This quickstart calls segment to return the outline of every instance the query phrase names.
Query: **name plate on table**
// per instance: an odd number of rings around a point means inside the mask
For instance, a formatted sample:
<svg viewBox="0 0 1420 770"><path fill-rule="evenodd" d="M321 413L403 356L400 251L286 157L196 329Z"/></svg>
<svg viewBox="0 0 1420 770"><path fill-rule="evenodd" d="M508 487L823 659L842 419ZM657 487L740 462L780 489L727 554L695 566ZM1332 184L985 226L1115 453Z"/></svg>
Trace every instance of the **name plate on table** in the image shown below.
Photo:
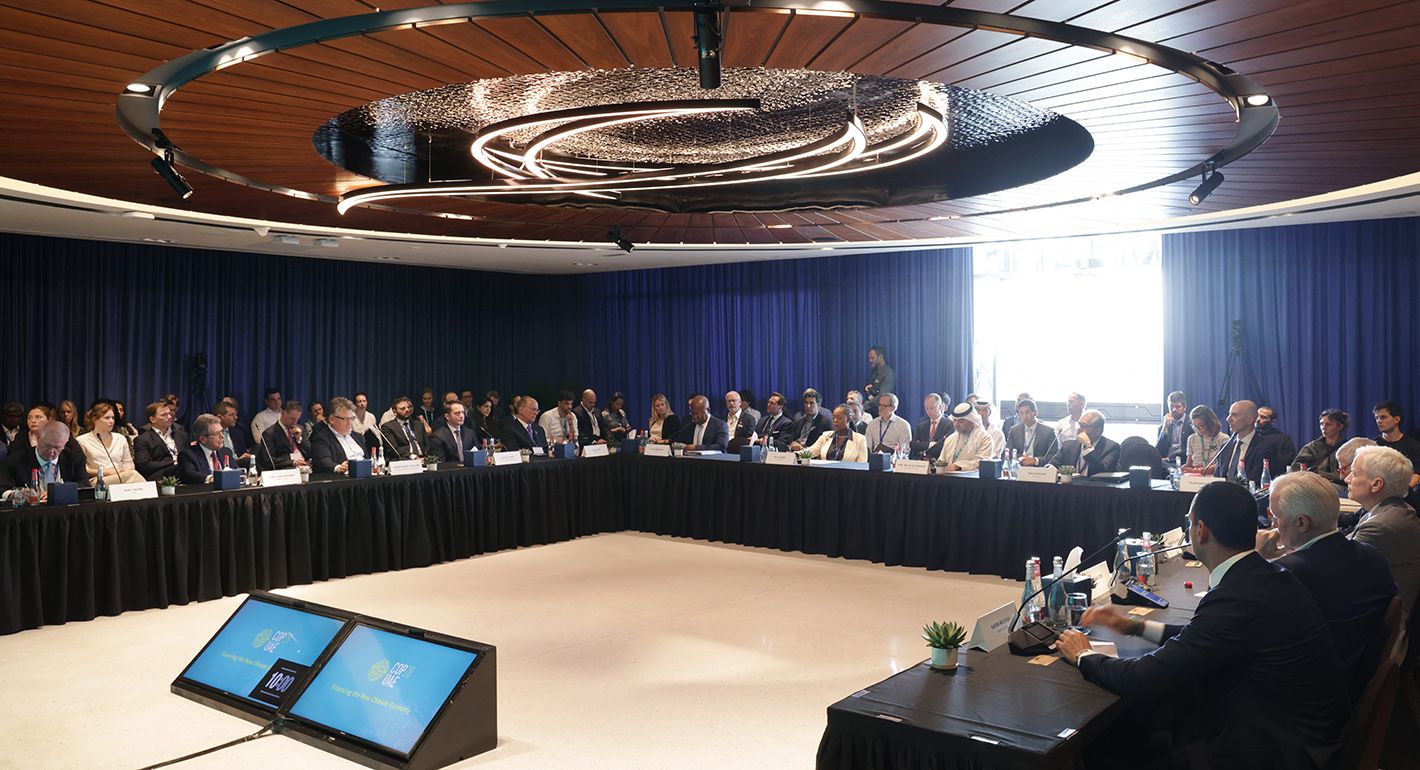
<svg viewBox="0 0 1420 770"><path fill-rule="evenodd" d="M158 497L157 483L150 481L140 482L111 484L108 486L109 492L109 500L114 502L134 500L153 499Z"/></svg>
<svg viewBox="0 0 1420 770"><path fill-rule="evenodd" d="M1101 562L1080 572L1080 575L1093 581L1094 589L1090 595L1097 599L1107 596L1112 578L1112 570L1107 562Z"/></svg>
<svg viewBox="0 0 1420 770"><path fill-rule="evenodd" d="M671 447L666 444L648 444L645 448L644 456L653 457L671 457Z"/></svg>
<svg viewBox="0 0 1420 770"><path fill-rule="evenodd" d="M1180 492L1196 492L1209 484L1226 480L1221 477L1212 476L1190 475L1185 475L1180 478L1179 489Z"/></svg>
<svg viewBox="0 0 1420 770"><path fill-rule="evenodd" d="M765 464L770 465L784 465L789 466L796 465L798 459L796 454L792 452L771 452L765 454Z"/></svg>
<svg viewBox="0 0 1420 770"><path fill-rule="evenodd" d="M424 472L425 464L423 460L417 459L412 460L398 460L389 462L388 467L388 474L392 476L417 474Z"/></svg>
<svg viewBox="0 0 1420 770"><path fill-rule="evenodd" d="M609 457L609 449L607 444L591 444L584 447L582 451L583 458L605 457Z"/></svg>
<svg viewBox="0 0 1420 770"><path fill-rule="evenodd" d="M522 464L522 459L521 452L516 450L511 451L497 452L493 454L494 466L508 466Z"/></svg>
<svg viewBox="0 0 1420 770"><path fill-rule="evenodd" d="M898 460L895 466L895 471L899 473L918 475L928 475L930 472L930 461L926 460Z"/></svg>
<svg viewBox="0 0 1420 770"><path fill-rule="evenodd" d="M1007 642L1009 625L1015 614L1016 608L1014 602L1003 605L981 616L977 620L967 646L973 649L977 649L989 652Z"/></svg>
<svg viewBox="0 0 1420 770"><path fill-rule="evenodd" d="M1021 466L1019 469L1018 479L1022 481L1036 483L1047 483L1052 484L1056 483L1058 472L1056 468L1049 466Z"/></svg>
<svg viewBox="0 0 1420 770"><path fill-rule="evenodd" d="M262 487L270 487L301 484L301 474L298 468L265 471L261 473Z"/></svg>
<svg viewBox="0 0 1420 770"><path fill-rule="evenodd" d="M1181 527L1178 527L1163 533L1161 539L1163 547L1170 548L1183 545L1184 541L1184 533ZM1182 551L1172 551L1159 556L1165 559L1178 555Z"/></svg>

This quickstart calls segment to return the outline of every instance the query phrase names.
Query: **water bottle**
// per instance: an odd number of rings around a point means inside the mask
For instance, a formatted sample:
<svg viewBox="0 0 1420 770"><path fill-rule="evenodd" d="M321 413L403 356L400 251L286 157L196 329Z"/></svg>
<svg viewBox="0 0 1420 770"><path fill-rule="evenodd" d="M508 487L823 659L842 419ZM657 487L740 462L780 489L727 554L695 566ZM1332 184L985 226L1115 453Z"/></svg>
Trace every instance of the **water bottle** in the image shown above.
<svg viewBox="0 0 1420 770"><path fill-rule="evenodd" d="M1138 582L1147 587L1152 588L1155 584L1155 558L1153 554L1154 546L1151 533L1143 532L1143 555L1138 559L1137 576Z"/></svg>
<svg viewBox="0 0 1420 770"><path fill-rule="evenodd" d="M98 467L98 475L94 487L94 497L96 501L104 501L108 499L108 487L104 477L105 470L101 463Z"/></svg>
<svg viewBox="0 0 1420 770"><path fill-rule="evenodd" d="M1179 489L1181 480L1181 470L1179 466L1175 464L1170 468L1170 480L1172 489L1177 490Z"/></svg>
<svg viewBox="0 0 1420 770"><path fill-rule="evenodd" d="M1270 460L1264 457L1263 466L1263 470L1260 479L1260 483L1261 489L1265 491L1269 489L1272 483L1272 475L1270 469Z"/></svg>
<svg viewBox="0 0 1420 770"><path fill-rule="evenodd" d="M1048 603L1052 625L1063 627L1068 625L1068 615L1066 606L1064 586L1062 582L1063 576L1063 557L1055 556L1053 560L1051 585L1048 594L1049 598Z"/></svg>
<svg viewBox="0 0 1420 770"><path fill-rule="evenodd" d="M1045 610L1044 597L1041 593L1042 587L1041 562L1039 557L1032 557L1033 592L1037 594L1031 599L1028 611L1031 621L1041 621L1045 619Z"/></svg>
<svg viewBox="0 0 1420 770"><path fill-rule="evenodd" d="M1031 619L1029 615L1029 609L1032 599L1032 595L1035 591L1034 580L1034 560L1029 558L1025 561L1025 578L1023 592L1021 598L1021 612L1025 617L1028 622Z"/></svg>

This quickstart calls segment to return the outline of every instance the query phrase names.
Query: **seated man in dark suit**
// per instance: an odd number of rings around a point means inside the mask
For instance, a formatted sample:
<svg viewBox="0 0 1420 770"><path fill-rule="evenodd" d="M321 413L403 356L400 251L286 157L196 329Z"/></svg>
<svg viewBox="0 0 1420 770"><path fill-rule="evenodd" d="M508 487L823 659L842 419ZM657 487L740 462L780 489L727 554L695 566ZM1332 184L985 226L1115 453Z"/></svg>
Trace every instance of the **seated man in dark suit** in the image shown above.
<svg viewBox="0 0 1420 770"><path fill-rule="evenodd" d="M302 402L295 400L287 400L283 405L278 421L265 430L255 450L258 469L262 471L308 467L313 448L302 438L298 424L303 410Z"/></svg>
<svg viewBox="0 0 1420 770"><path fill-rule="evenodd" d="M192 485L210 483L215 470L236 466L236 459L231 450L227 449L224 445L226 435L221 421L217 416L210 414L201 414L194 421L193 428L196 444L185 447L179 455L179 479L182 484Z"/></svg>
<svg viewBox="0 0 1420 770"><path fill-rule="evenodd" d="M1217 454L1215 476L1229 479L1236 475L1239 459L1242 458L1247 479L1259 484L1265 460L1268 464L1274 478L1283 473L1294 457L1286 452L1292 441L1275 429L1256 426L1258 409L1254 402L1243 400L1232 404L1226 419L1233 434L1222 446Z"/></svg>
<svg viewBox="0 0 1420 770"><path fill-rule="evenodd" d="M1007 448L1014 452L1022 466L1035 466L1044 464L1053 454L1057 448L1057 435L1052 427L1039 422L1037 418L1038 411L1036 403L1028 398L1016 402L1016 420L1010 429L1007 438Z"/></svg>
<svg viewBox="0 0 1420 770"><path fill-rule="evenodd" d="M787 451L795 436L794 421L784 414L784 397L777 392L772 392L766 403L766 412L756 427L756 443L767 447L771 446L780 451Z"/></svg>
<svg viewBox="0 0 1420 770"><path fill-rule="evenodd" d="M404 396L397 397L392 406L393 418L380 427L388 460L415 459L424 455L426 441L422 426L413 417L414 410L411 399Z"/></svg>
<svg viewBox="0 0 1420 770"><path fill-rule="evenodd" d="M910 446L912 458L936 460L941 452L943 442L954 430L951 420L944 413L946 407L940 394L930 392L924 399L924 409L927 417L914 428Z"/></svg>
<svg viewBox="0 0 1420 770"><path fill-rule="evenodd" d="M428 439L429 456L438 458L439 462L463 462L464 452L478 447L477 430L465 425L467 414L462 402L456 401L449 405L443 417L438 420L436 427Z"/></svg>
<svg viewBox="0 0 1420 770"><path fill-rule="evenodd" d="M179 473L177 458L180 452L189 445L188 436L181 426L174 424L174 408L164 400L149 405L145 410L149 423L134 440L134 461L137 472L150 481L158 481L165 477L177 477Z"/></svg>
<svg viewBox="0 0 1420 770"><path fill-rule="evenodd" d="M22 449L18 442L15 449L7 455L0 467L0 490L8 493L12 488L28 486L37 470L39 478L41 502L47 494L47 484L52 483L68 483L87 484L87 474L82 449L75 453L69 447L71 440L69 429L63 422L55 420L47 423L40 429L37 446L30 448L26 442Z"/></svg>
<svg viewBox="0 0 1420 770"><path fill-rule="evenodd" d="M1420 520L1414 508L1405 501L1413 465L1402 453L1390 447L1368 446L1357 449L1347 477L1348 497L1367 511L1350 535L1353 540L1368 544L1380 551L1387 563L1398 588L1407 618L1413 610L1420 591Z"/></svg>
<svg viewBox="0 0 1420 770"><path fill-rule="evenodd" d="M1113 658L1093 651L1087 636L1068 630L1062 633L1056 647L1066 660L1077 665L1086 679L1127 698L1173 705L1175 724L1171 725L1171 767L1207 766L1231 769L1325 767L1340 745L1350 713L1345 681L1325 619L1305 587L1290 573L1254 552L1257 511L1251 493L1236 484L1211 484L1197 492L1190 508L1188 534L1195 554L1211 572L1206 592L1188 625L1174 626L1135 619L1107 606L1089 608L1082 623L1107 627L1116 633L1141 636L1160 645L1155 651L1132 659ZM1099 750L1131 750L1112 741Z"/></svg>
<svg viewBox="0 0 1420 770"><path fill-rule="evenodd" d="M820 406L820 398L818 392L811 387L804 391L802 398L803 411L794 417L794 435L790 445L794 451L813 445L822 434L832 430L831 418Z"/></svg>
<svg viewBox="0 0 1420 770"><path fill-rule="evenodd" d="M608 429L600 414L601 410L597 406L597 395L592 389L586 389L582 392L580 403L572 410L578 422L578 442L580 446L599 443L606 443Z"/></svg>
<svg viewBox="0 0 1420 770"><path fill-rule="evenodd" d="M538 402L532 396L521 396L513 398L513 414L503 419L499 424L502 434L500 442L511 451L526 449L536 453L546 452L547 440L544 430L537 424L539 408Z"/></svg>
<svg viewBox="0 0 1420 770"><path fill-rule="evenodd" d="M1078 474L1085 476L1118 471L1120 444L1104 436L1105 416L1097 410L1086 410L1079 419L1076 438L1064 441L1047 463L1058 468L1067 465L1074 466Z"/></svg>
<svg viewBox="0 0 1420 770"><path fill-rule="evenodd" d="M319 473L348 473L350 460L368 459L369 451L363 432L354 431L355 409L353 402L343 397L333 397L326 406L326 419L324 428L315 432L310 441L312 470Z"/></svg>
<svg viewBox="0 0 1420 770"><path fill-rule="evenodd" d="M673 440L685 444L686 450L709 450L726 451L728 442L728 432L724 422L709 413L709 402L708 397L698 394L690 398L688 403L690 418Z"/></svg>
<svg viewBox="0 0 1420 770"><path fill-rule="evenodd" d="M728 445L728 451L735 452L750 442L754 434L754 428L758 421L743 405L740 393L732 390L726 393L725 400L727 413L724 419L730 439Z"/></svg>
<svg viewBox="0 0 1420 770"><path fill-rule="evenodd" d="M1385 633L1384 618L1397 589L1383 554L1365 543L1349 540L1336 529L1340 503L1331 483L1315 473L1299 472L1280 476L1270 487L1269 513L1276 528L1257 532L1256 551L1293 573L1309 591L1327 622L1354 705L1380 664Z"/></svg>
<svg viewBox="0 0 1420 770"><path fill-rule="evenodd" d="M223 446L232 452L235 459L234 464L245 466L253 459L253 455L250 451L250 437L249 432L237 426L239 418L237 408L234 403L224 400L218 404L214 410L214 414L219 420L223 433Z"/></svg>
<svg viewBox="0 0 1420 770"><path fill-rule="evenodd" d="M1185 394L1181 391L1172 391L1167 398L1168 411L1160 427L1154 447L1164 462L1169 462L1179 458L1186 458L1188 439L1192 432L1192 423L1188 416Z"/></svg>

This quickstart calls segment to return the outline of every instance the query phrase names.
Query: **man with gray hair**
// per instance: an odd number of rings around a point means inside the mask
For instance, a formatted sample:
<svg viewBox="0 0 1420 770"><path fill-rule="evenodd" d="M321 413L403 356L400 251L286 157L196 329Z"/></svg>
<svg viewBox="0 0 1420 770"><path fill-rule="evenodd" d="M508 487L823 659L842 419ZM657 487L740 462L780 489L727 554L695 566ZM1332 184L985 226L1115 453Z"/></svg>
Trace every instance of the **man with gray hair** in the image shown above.
<svg viewBox="0 0 1420 770"><path fill-rule="evenodd" d="M1407 617L1420 591L1420 519L1413 508L1404 501L1412 471L1412 464L1402 453L1388 447L1375 446L1358 449L1347 478L1348 497L1360 504L1367 512L1350 536L1354 540L1369 544L1381 552L1398 587Z"/></svg>
<svg viewBox="0 0 1420 770"><path fill-rule="evenodd" d="M1354 437L1341 445L1335 453L1338 470L1338 475L1342 481L1335 484L1339 497L1347 497L1347 485L1345 479L1350 473L1356 452L1363 447L1376 445L1374 440L1364 437Z"/></svg>
<svg viewBox="0 0 1420 770"><path fill-rule="evenodd" d="M1275 528L1257 532L1256 551L1291 572L1306 587L1326 620L1346 679L1351 700L1354 705L1379 664L1385 635L1384 618L1397 589L1384 556L1369 544L1347 539L1337 529L1339 502L1328 480L1314 473L1289 473L1277 479L1270 489L1268 512Z"/></svg>
<svg viewBox="0 0 1420 770"><path fill-rule="evenodd" d="M879 416L868 423L865 434L868 451L890 453L902 446L910 445L912 433L910 424L903 418L895 414L900 402L897 396L889 391L878 396L878 410Z"/></svg>
<svg viewBox="0 0 1420 770"><path fill-rule="evenodd" d="M1091 409L1083 412L1078 421L1078 431L1075 438L1061 442L1058 448L1047 464L1057 467L1073 466L1078 474L1086 476L1117 471L1121 452L1120 444L1103 435L1106 419L1102 412Z"/></svg>
<svg viewBox="0 0 1420 770"><path fill-rule="evenodd" d="M210 483L216 470L230 468L237 464L233 452L225 447L225 433L222 420L215 415L204 413L197 417L193 425L193 436L197 443L184 447L178 458L179 479L182 484L192 485Z"/></svg>
<svg viewBox="0 0 1420 770"><path fill-rule="evenodd" d="M68 482L85 483L87 478L83 451L74 452L69 449L70 431L62 421L52 419L41 428L36 446L32 450L22 438L23 449L18 447L6 457L0 468L0 487L8 494L11 489L28 485L37 470L40 483L40 500L30 500L32 504L41 501L46 494L47 484Z"/></svg>
<svg viewBox="0 0 1420 770"><path fill-rule="evenodd" d="M325 430L314 431L309 440L311 447L313 472L322 473L347 473L349 460L363 460L369 456L364 434L354 430L355 412L354 404L347 398L337 396L329 400L326 411Z"/></svg>

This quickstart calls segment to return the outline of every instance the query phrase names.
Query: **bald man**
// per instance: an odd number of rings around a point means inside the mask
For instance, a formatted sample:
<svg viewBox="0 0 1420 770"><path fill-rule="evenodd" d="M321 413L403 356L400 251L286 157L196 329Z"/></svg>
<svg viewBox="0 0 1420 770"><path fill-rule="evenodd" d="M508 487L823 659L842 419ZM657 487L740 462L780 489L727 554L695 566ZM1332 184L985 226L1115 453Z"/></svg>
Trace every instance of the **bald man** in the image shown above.
<svg viewBox="0 0 1420 770"><path fill-rule="evenodd" d="M1234 477L1240 458L1244 466L1246 476L1251 482L1259 483L1266 460L1274 477L1284 474L1292 458L1288 456L1286 448L1290 441L1278 431L1269 427L1257 427L1258 408L1254 401L1242 400L1231 404L1227 417L1227 422L1233 435L1220 449L1216 463L1215 476L1225 478Z"/></svg>
<svg viewBox="0 0 1420 770"><path fill-rule="evenodd" d="M581 394L579 404L573 409L578 425L578 443L582 446L607 443L608 428L601 416L597 404L597 395L592 389L585 389Z"/></svg>
<svg viewBox="0 0 1420 770"><path fill-rule="evenodd" d="M674 441L685 444L687 450L727 451L728 435L726 423L709 413L709 399L703 395L695 395L689 401L689 419L681 428Z"/></svg>

